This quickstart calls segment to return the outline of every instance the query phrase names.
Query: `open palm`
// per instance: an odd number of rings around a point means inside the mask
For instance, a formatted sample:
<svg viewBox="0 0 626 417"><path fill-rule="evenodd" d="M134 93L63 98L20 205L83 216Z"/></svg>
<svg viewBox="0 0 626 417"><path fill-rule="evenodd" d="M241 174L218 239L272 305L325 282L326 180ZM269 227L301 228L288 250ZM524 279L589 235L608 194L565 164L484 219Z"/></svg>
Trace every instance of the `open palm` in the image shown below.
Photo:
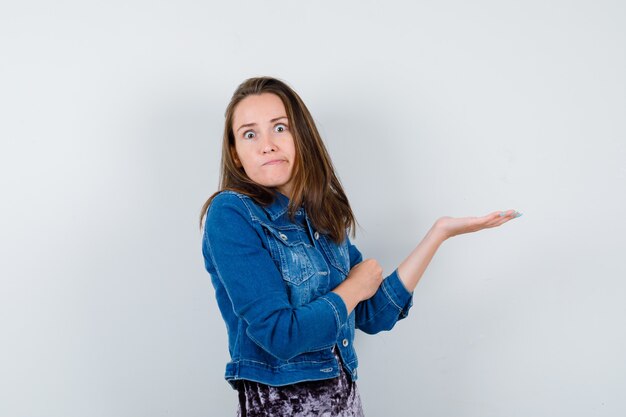
<svg viewBox="0 0 626 417"><path fill-rule="evenodd" d="M480 230L499 226L517 217L521 216L521 214L514 210L509 210L504 212L500 211L496 211L481 217L471 217L455 218L447 216L442 217L437 220L436 225L439 230L443 232L446 238L452 237L461 234L475 232Z"/></svg>

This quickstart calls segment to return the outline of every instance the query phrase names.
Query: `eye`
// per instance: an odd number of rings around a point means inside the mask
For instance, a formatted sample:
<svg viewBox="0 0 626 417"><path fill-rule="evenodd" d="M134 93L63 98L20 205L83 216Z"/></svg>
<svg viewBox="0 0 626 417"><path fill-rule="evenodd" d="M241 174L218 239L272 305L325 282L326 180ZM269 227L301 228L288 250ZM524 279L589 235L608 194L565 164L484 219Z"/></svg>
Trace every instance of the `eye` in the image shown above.
<svg viewBox="0 0 626 417"><path fill-rule="evenodd" d="M278 132L282 132L288 129L287 125L283 123L280 123L276 125L277 128L281 126L283 130L282 130Z"/></svg>
<svg viewBox="0 0 626 417"><path fill-rule="evenodd" d="M247 135L250 133L252 133L254 136L254 132L250 130L249 130L245 132L244 133L243 135L244 139L250 139L253 138Z"/></svg>

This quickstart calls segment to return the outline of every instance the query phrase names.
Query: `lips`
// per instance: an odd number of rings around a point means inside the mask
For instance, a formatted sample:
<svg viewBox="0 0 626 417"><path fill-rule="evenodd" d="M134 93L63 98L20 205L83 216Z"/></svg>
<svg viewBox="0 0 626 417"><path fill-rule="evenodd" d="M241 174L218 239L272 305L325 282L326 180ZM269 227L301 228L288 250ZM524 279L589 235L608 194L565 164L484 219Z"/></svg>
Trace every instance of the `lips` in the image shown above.
<svg viewBox="0 0 626 417"><path fill-rule="evenodd" d="M272 160L268 162L262 165L273 165L283 162L285 162L285 160L277 159L276 160Z"/></svg>

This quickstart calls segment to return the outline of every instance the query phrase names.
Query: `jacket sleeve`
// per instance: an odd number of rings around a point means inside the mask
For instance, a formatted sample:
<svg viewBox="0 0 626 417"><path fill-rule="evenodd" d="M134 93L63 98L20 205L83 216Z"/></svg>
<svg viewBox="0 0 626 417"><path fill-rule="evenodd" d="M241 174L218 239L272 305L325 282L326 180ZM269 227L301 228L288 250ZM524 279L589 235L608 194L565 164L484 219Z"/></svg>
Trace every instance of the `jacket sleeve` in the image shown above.
<svg viewBox="0 0 626 417"><path fill-rule="evenodd" d="M287 291L280 272L273 261L269 252L263 245L261 237L252 224L250 213L238 196L233 194L219 194L212 202L207 213L203 237L203 253L214 267L217 277L224 287L230 299L235 314L247 323L247 335L262 348L279 359L288 360L302 353L332 346L336 342L340 329L348 320L347 309L341 297L335 293L330 292L305 305L294 307L289 303Z"/></svg>
<svg viewBox="0 0 626 417"><path fill-rule="evenodd" d="M383 280L377 291L372 297L357 304L355 308L355 323L356 327L369 334L374 334L384 330L391 330L397 321L407 317L409 310L413 304L413 292L409 292L399 278L397 267L392 273ZM356 246L352 244L347 236L350 258L350 269L359 263L362 262L363 258L361 253Z"/></svg>

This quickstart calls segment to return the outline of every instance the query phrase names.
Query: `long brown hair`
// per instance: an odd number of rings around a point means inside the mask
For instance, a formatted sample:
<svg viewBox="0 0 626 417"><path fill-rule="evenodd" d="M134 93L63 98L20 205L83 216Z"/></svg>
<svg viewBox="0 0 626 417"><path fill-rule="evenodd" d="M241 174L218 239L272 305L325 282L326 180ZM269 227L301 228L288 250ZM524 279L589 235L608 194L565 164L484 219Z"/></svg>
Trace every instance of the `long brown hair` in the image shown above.
<svg viewBox="0 0 626 417"><path fill-rule="evenodd" d="M287 112L287 116L294 141L296 156L292 174L293 186L288 208L289 218L294 221L295 212L302 204L316 229L328 234L335 243L342 243L347 227L355 238L355 224L356 220L341 184L337 177L330 157L317 129L311 114L298 94L282 80L265 76L250 78L241 83L235 91L226 109L222 148L219 188L203 205L200 215L200 229L208 207L215 196L225 190L232 190L246 195L265 207L274 201L276 188L263 186L252 181L246 174L243 168L236 165L233 158L235 139L232 127L234 111L237 105L246 97L253 94L272 93L280 98Z"/></svg>

